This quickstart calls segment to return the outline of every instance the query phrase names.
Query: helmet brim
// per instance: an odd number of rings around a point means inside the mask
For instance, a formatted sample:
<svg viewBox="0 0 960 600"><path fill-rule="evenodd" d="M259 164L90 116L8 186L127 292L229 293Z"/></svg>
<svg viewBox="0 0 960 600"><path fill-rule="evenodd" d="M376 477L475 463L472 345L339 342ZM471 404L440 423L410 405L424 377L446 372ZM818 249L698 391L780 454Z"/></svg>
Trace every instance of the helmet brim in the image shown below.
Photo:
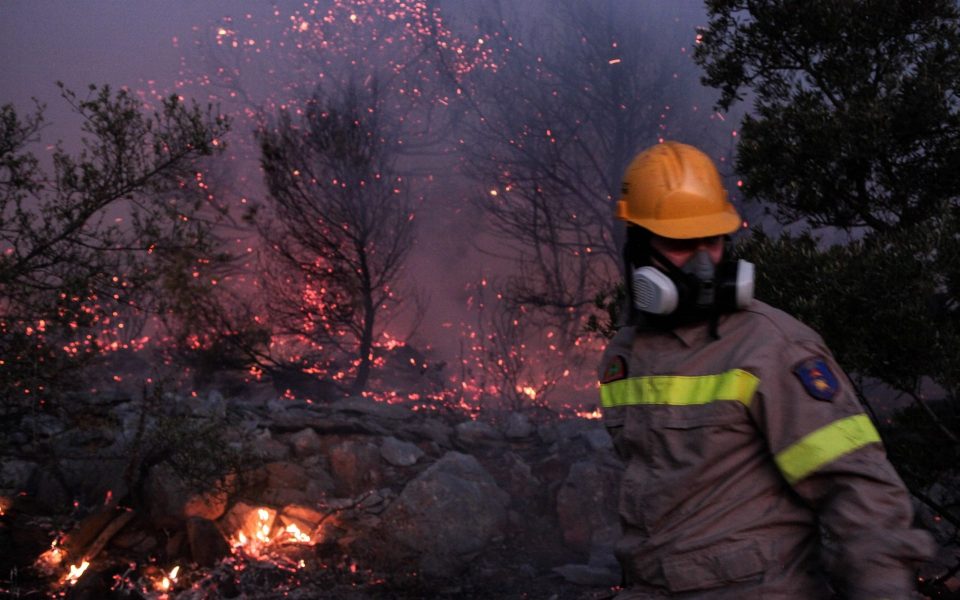
<svg viewBox="0 0 960 600"><path fill-rule="evenodd" d="M661 237L677 239L687 239L731 234L742 227L742 218L734 211L724 213L674 219L624 219L629 222L642 227Z"/></svg>

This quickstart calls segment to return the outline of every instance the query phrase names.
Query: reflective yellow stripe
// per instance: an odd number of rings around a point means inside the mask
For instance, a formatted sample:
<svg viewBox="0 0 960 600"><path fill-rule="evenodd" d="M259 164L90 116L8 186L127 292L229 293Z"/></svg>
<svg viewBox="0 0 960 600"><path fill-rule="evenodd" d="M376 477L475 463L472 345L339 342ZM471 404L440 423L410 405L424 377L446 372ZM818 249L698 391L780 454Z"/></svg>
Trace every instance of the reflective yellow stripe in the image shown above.
<svg viewBox="0 0 960 600"><path fill-rule="evenodd" d="M760 380L746 371L735 369L720 374L699 376L649 376L628 378L601 385L601 405L606 408L650 404L683 406L688 405L699 405L721 400L736 401L748 407Z"/></svg>
<svg viewBox="0 0 960 600"><path fill-rule="evenodd" d="M861 414L837 420L809 434L776 455L775 460L780 470L788 482L792 485L833 461L868 444L881 441L878 433L867 415Z"/></svg>

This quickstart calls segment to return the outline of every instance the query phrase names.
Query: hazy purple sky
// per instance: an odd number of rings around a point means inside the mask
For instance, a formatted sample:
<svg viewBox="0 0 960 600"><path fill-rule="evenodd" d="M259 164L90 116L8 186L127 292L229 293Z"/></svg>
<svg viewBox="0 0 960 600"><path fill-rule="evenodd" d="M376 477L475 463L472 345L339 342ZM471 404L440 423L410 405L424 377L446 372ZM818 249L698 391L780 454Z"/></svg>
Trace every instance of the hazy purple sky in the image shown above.
<svg viewBox="0 0 960 600"><path fill-rule="evenodd" d="M184 49L190 49L194 36L192 27L210 25L221 17L266 9L270 3L234 0L0 0L0 103L12 102L19 108L27 108L33 95L48 103L51 117L58 113L56 81L61 80L73 89L80 89L91 83L140 87L141 82L152 79L163 89L170 89L179 69L180 56ZM689 14L700 10L700 0L622 0L626 2L647 2L652 14ZM180 39L180 49L173 46L173 37ZM517 0L515 6L522 6L522 0Z"/></svg>
<svg viewBox="0 0 960 600"><path fill-rule="evenodd" d="M179 69L180 49L174 47L172 40L176 35L187 48L193 37L192 26L208 24L223 15L236 12L243 3L220 0L2 0L0 7L0 103L12 102L21 110L29 108L32 95L48 104L48 115L52 120L65 111L59 104L55 81L60 80L77 91L92 83L138 88L143 80L154 79L161 88L171 88Z"/></svg>

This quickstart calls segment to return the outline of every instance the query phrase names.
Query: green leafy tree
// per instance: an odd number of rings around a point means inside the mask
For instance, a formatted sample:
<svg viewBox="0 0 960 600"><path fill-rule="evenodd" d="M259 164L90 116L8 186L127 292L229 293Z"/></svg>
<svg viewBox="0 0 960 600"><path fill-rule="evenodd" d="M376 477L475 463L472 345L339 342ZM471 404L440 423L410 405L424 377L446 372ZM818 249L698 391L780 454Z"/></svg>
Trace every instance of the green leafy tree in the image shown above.
<svg viewBox="0 0 960 600"><path fill-rule="evenodd" d="M809 2L790 0L707 0L709 20L694 57L705 70L704 82L723 91L718 105L725 109L748 97L753 107L742 123L736 161L746 198L764 203L786 230L778 236L756 235L740 249L759 265L758 295L803 318L819 330L845 367L860 377L873 378L914 399L917 407L902 420L911 427L887 432L891 455L916 494L924 495L928 485L949 474L945 464L956 464L960 364L956 350L960 343L960 222L960 11L953 0L829 0ZM944 440L952 460L926 462L910 451L924 431ZM960 515L946 510L944 515L958 523ZM926 402L932 394L943 402Z"/></svg>
<svg viewBox="0 0 960 600"><path fill-rule="evenodd" d="M81 389L87 375L111 350L127 347L149 315L171 309L172 303L162 290L182 267L199 274L210 261L215 242L208 219L196 218L204 212L205 195L190 193L197 180L196 159L213 153L221 146L227 124L208 107L187 106L175 96L164 100L155 114L145 113L141 101L128 93L91 85L85 98L61 87L62 96L81 120L80 150L71 153L58 143L51 152L52 168L47 174L44 159L31 151L31 144L39 139L43 123L42 106L23 118L11 104L0 107L0 421L4 430L29 434L25 419L48 413L76 416L63 401L67 394ZM181 292L200 293L200 278L195 276Z"/></svg>

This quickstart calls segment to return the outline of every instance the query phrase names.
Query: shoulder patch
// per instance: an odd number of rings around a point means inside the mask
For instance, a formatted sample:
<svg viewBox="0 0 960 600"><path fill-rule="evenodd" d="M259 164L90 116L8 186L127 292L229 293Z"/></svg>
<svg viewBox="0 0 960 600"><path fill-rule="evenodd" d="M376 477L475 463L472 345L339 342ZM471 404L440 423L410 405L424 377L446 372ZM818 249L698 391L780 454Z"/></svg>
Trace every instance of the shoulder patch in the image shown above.
<svg viewBox="0 0 960 600"><path fill-rule="evenodd" d="M838 378L832 372L823 358L809 358L795 365L793 371L798 376L808 393L815 398L824 401L832 401L839 388Z"/></svg>
<svg viewBox="0 0 960 600"><path fill-rule="evenodd" d="M618 355L611 358L604 367L600 382L602 384L610 383L627 377L627 368L625 359L621 356Z"/></svg>

